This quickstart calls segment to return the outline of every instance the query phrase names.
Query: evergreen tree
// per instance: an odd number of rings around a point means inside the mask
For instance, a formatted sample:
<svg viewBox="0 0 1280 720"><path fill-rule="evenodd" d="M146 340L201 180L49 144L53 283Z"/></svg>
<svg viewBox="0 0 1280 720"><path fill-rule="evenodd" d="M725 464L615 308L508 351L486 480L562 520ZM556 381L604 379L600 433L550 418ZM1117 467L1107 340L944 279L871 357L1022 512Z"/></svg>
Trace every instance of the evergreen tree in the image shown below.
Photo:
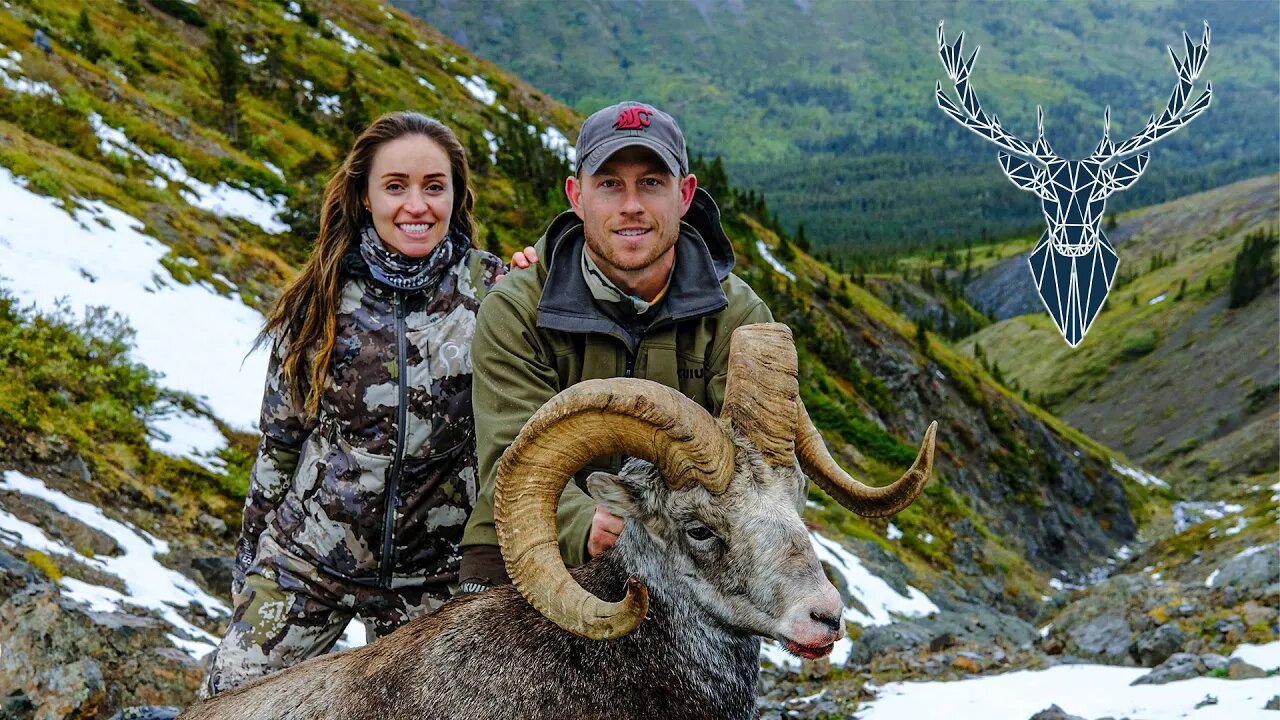
<svg viewBox="0 0 1280 720"><path fill-rule="evenodd" d="M794 247L789 243L785 237L780 237L777 249L776 256L778 260L785 263L795 260L796 256Z"/></svg>
<svg viewBox="0 0 1280 720"><path fill-rule="evenodd" d="M486 228L485 236L485 249L490 253L500 258L504 258L504 253L499 233L496 227Z"/></svg>
<svg viewBox="0 0 1280 720"><path fill-rule="evenodd" d="M975 343L974 348L974 357L978 360L980 365L986 370L990 370L985 352L979 343Z"/></svg>
<svg viewBox="0 0 1280 720"><path fill-rule="evenodd" d="M1186 279L1185 277L1181 279L1179 287L1177 292L1174 298L1174 301L1180 301L1184 298L1186 289Z"/></svg>
<svg viewBox="0 0 1280 720"><path fill-rule="evenodd" d="M356 73L354 67L348 64L345 82L339 96L341 108L341 124L348 134L349 138L354 139L371 121L370 115L365 103L364 96L356 80Z"/></svg>
<svg viewBox="0 0 1280 720"><path fill-rule="evenodd" d="M245 74L240 56L230 32L223 24L212 29L212 41L208 48L208 55L214 69L217 92L222 105L222 130L235 144L240 145L240 112L238 96Z"/></svg>
<svg viewBox="0 0 1280 720"><path fill-rule="evenodd" d="M990 369L991 377L997 382L1001 384L1005 383L1003 375L999 367L998 362L993 362Z"/></svg>
<svg viewBox="0 0 1280 720"><path fill-rule="evenodd" d="M795 244L798 248L806 253L810 251L810 246L806 237L805 224L801 221L797 228L795 239Z"/></svg>
<svg viewBox="0 0 1280 720"><path fill-rule="evenodd" d="M1280 240L1274 232L1258 231L1247 236L1242 247L1235 260L1229 286L1229 308L1237 308L1245 306L1255 298L1277 278L1273 255Z"/></svg>
<svg viewBox="0 0 1280 720"><path fill-rule="evenodd" d="M105 54L105 50L101 44L86 8L82 8L77 20L75 32L75 39L81 53L89 62L96 63Z"/></svg>
<svg viewBox="0 0 1280 720"><path fill-rule="evenodd" d="M921 353L928 354L928 331L926 326L928 323L928 317L924 316L917 322L916 327L915 340L917 347Z"/></svg>

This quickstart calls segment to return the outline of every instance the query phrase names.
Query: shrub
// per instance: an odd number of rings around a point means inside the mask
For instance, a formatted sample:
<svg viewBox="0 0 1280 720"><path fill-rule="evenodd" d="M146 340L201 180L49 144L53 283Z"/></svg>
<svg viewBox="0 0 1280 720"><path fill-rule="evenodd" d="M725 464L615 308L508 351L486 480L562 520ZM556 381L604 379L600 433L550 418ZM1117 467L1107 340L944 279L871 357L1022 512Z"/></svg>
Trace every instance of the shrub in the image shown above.
<svg viewBox="0 0 1280 720"><path fill-rule="evenodd" d="M204 17L196 7L182 0L152 0L152 4L159 10L172 17L190 25L203 28L207 23Z"/></svg>
<svg viewBox="0 0 1280 720"><path fill-rule="evenodd" d="M1120 356L1124 359L1134 359L1145 356L1154 350L1157 343L1157 333L1153 330L1140 330L1131 333L1125 337L1120 349Z"/></svg>

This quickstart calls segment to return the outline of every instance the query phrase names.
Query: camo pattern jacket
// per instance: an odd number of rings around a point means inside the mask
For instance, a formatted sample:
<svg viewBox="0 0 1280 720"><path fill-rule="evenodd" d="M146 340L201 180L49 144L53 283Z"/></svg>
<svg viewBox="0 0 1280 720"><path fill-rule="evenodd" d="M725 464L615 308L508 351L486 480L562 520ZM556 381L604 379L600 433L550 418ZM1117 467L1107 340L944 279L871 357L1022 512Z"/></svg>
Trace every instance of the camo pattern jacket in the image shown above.
<svg viewBox="0 0 1280 720"><path fill-rule="evenodd" d="M234 572L233 594L239 596L246 573L252 570L262 534L336 579L385 588L445 584L456 581L460 538L477 493L474 427L471 402L472 370L470 351L479 302L503 269L499 259L470 247L436 285L420 291L397 291L374 281L357 253L344 257L344 274L330 380L322 393L319 414L311 417L304 410L305 389L288 386L281 371L285 345L277 342L268 371L260 423L262 438L251 474Z"/></svg>

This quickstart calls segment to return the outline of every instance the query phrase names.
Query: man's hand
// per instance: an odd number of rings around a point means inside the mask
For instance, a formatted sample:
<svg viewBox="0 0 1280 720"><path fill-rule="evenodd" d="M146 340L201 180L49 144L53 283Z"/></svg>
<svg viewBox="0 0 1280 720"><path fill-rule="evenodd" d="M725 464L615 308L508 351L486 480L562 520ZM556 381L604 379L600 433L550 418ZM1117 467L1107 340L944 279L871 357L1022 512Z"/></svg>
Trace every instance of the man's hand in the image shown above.
<svg viewBox="0 0 1280 720"><path fill-rule="evenodd" d="M586 548L588 557L595 558L614 545L623 529L624 525L624 519L607 511L603 507L597 506L592 521Z"/></svg>

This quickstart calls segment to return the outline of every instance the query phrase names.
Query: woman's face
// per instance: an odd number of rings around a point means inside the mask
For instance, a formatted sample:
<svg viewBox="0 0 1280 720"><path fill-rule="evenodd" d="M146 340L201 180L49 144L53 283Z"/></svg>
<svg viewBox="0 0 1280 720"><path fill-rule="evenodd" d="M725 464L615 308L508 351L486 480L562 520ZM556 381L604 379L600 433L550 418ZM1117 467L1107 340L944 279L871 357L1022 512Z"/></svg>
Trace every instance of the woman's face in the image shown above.
<svg viewBox="0 0 1280 720"><path fill-rule="evenodd" d="M384 143L375 151L364 199L376 230L387 248L407 257L420 258L431 253L448 232L455 192L449 159L444 149L432 139L422 135L406 135Z"/></svg>

